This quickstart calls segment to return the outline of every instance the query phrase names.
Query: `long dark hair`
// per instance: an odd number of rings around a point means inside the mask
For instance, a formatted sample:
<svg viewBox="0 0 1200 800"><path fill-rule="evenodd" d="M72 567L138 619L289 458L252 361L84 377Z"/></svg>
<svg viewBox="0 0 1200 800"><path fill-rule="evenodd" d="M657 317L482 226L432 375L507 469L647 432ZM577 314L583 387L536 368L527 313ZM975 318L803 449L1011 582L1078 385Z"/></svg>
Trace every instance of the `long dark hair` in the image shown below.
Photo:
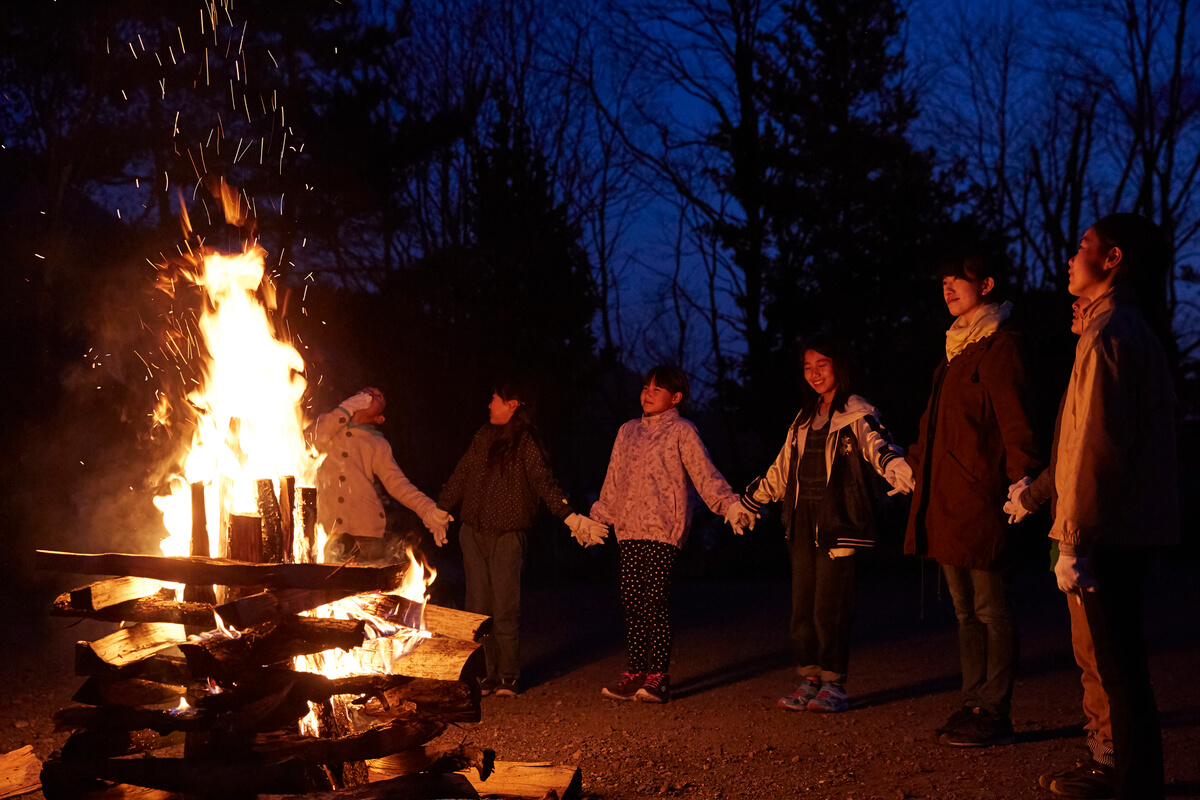
<svg viewBox="0 0 1200 800"><path fill-rule="evenodd" d="M532 391L527 387L509 378L498 382L494 388L494 393L506 402L516 400L519 404L508 423L502 426L501 433L491 445L488 453L487 464L488 468L498 467L503 471L516 459L522 439L528 436L535 445L544 452L533 418L535 401Z"/></svg>
<svg viewBox="0 0 1200 800"><path fill-rule="evenodd" d="M805 352L812 350L830 359L833 365L833 373L837 385L829 410L839 412L844 411L851 392L853 375L847 350L840 340L828 335L817 335L807 342L801 344L798 350L799 366L803 383L811 395L803 405L797 419L797 425L808 425L816 415L819 408L821 396L812 389L803 378L803 368Z"/></svg>
<svg viewBox="0 0 1200 800"><path fill-rule="evenodd" d="M1117 246L1122 252L1121 262L1112 286L1127 289L1168 352L1173 353L1176 347L1171 327L1170 313L1167 301L1167 282L1170 264L1170 251L1160 228L1150 219L1136 213L1113 213L1101 219L1091 226L1107 250Z"/></svg>

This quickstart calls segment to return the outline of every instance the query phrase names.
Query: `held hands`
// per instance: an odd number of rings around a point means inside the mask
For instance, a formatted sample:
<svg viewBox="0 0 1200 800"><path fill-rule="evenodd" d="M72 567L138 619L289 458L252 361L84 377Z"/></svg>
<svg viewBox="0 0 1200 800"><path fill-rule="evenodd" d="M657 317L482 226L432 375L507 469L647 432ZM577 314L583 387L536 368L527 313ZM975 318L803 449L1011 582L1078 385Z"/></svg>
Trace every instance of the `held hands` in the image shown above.
<svg viewBox="0 0 1200 800"><path fill-rule="evenodd" d="M751 513L739 500L729 504L724 511L724 519L732 528L736 535L743 535L746 529L753 530L758 515Z"/></svg>
<svg viewBox="0 0 1200 800"><path fill-rule="evenodd" d="M586 516L582 516L576 513L572 513L564 520L570 529L574 538L585 548L597 544L602 544L608 535L608 526Z"/></svg>
<svg viewBox="0 0 1200 800"><path fill-rule="evenodd" d="M1019 523L1031 513L1021 502L1021 497L1032 483L1032 477L1027 476L1008 487L1008 498L1003 507L1003 511L1009 515L1008 524Z"/></svg>
<svg viewBox="0 0 1200 800"><path fill-rule="evenodd" d="M895 458L890 462L885 470L885 478L893 488L888 492L889 496L912 493L915 486L915 482L911 466L902 458Z"/></svg>
<svg viewBox="0 0 1200 800"><path fill-rule="evenodd" d="M449 524L454 518L450 513L439 508L435 508L424 517L423 522L433 535L435 543L438 547L444 546L447 541Z"/></svg>
<svg viewBox="0 0 1200 800"><path fill-rule="evenodd" d="M1072 550L1068 553L1064 553L1060 544L1060 552L1054 569L1059 589L1065 593L1072 594L1079 594L1083 592L1096 592L1097 585L1090 563L1090 557L1085 553L1080 553Z"/></svg>

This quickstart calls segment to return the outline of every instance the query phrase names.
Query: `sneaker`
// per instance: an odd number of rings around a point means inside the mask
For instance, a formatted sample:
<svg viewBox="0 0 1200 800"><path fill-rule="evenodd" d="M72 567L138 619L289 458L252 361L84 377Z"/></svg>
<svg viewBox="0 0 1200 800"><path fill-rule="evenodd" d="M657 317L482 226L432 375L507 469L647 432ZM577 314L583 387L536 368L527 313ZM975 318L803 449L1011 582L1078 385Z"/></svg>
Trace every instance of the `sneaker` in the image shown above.
<svg viewBox="0 0 1200 800"><path fill-rule="evenodd" d="M648 673L641 687L637 689L635 697L638 701L654 703L667 703L670 699L670 681L668 673Z"/></svg>
<svg viewBox="0 0 1200 800"><path fill-rule="evenodd" d="M614 686L602 688L602 695L609 698L626 701L632 701L646 679L646 673L625 672Z"/></svg>
<svg viewBox="0 0 1200 800"><path fill-rule="evenodd" d="M828 713L840 713L846 711L850 705L844 689L841 684L830 682L822 682L818 693L807 705L807 710L811 712Z"/></svg>
<svg viewBox="0 0 1200 800"><path fill-rule="evenodd" d="M498 697L517 697L520 693L520 689L516 678L505 678L500 680L499 684L494 693Z"/></svg>
<svg viewBox="0 0 1200 800"><path fill-rule="evenodd" d="M1092 761L1078 765L1075 769L1054 776L1049 787L1054 794L1071 798L1082 798L1086 800L1106 800L1115 796L1114 768Z"/></svg>
<svg viewBox="0 0 1200 800"><path fill-rule="evenodd" d="M791 694L778 700L777 705L781 708L791 711L803 711L807 710L809 702L816 697L821 688L821 683L818 677L811 676L805 678L799 687Z"/></svg>
<svg viewBox="0 0 1200 800"><path fill-rule="evenodd" d="M1013 744L1015 738L1010 719L998 717L981 708L974 708L971 717L954 729L941 734L938 741L949 746L971 748Z"/></svg>
<svg viewBox="0 0 1200 800"><path fill-rule="evenodd" d="M975 712L975 708L968 706L963 706L952 714L943 726L935 730L935 735L938 736L956 730L973 719Z"/></svg>
<svg viewBox="0 0 1200 800"><path fill-rule="evenodd" d="M481 697L486 697L494 693L500 685L500 679L497 677L493 677L489 676L479 681L480 689L480 693Z"/></svg>

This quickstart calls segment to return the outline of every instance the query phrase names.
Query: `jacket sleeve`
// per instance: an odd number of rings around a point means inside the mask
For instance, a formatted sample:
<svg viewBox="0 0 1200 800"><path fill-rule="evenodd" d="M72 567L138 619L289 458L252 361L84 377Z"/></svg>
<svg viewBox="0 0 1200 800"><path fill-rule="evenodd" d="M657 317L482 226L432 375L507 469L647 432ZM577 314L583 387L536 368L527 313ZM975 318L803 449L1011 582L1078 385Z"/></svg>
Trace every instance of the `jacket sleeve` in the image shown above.
<svg viewBox="0 0 1200 800"><path fill-rule="evenodd" d="M592 519L605 524L615 524L618 505L620 500L619 493L627 463L626 440L628 423L618 431L599 498L591 507L589 515Z"/></svg>
<svg viewBox="0 0 1200 800"><path fill-rule="evenodd" d="M1030 412L1030 390L1027 373L1028 360L1018 336L997 334L987 369L987 391L994 410L1005 452L1007 476L1010 482L1016 482L1027 476L1038 474L1042 468L1035 444Z"/></svg>
<svg viewBox="0 0 1200 800"><path fill-rule="evenodd" d="M905 458L912 469L914 476L920 476L926 453L927 438L929 426L935 422L929 418L932 412L933 396L933 389L919 422L916 440L909 446L905 453Z"/></svg>
<svg viewBox="0 0 1200 800"><path fill-rule="evenodd" d="M1050 498L1053 489L1054 479L1053 469L1047 468L1040 473L1020 496L1020 503L1026 510L1032 513Z"/></svg>
<svg viewBox="0 0 1200 800"><path fill-rule="evenodd" d="M684 420L680 426L679 449L682 462L693 485L704 502L714 513L722 514L729 505L738 502L739 498L712 462L695 427Z"/></svg>
<svg viewBox="0 0 1200 800"><path fill-rule="evenodd" d="M1052 536L1067 544L1086 548L1092 545L1104 521L1102 509L1106 506L1105 492L1121 492L1126 482L1119 474L1126 463L1128 428L1136 421L1124 419L1131 413L1132 405L1123 394L1124 388L1118 379L1118 360L1135 363L1136 352L1118 352L1119 342L1101 333L1087 348L1078 354L1072 381L1073 422L1076 435L1068 469L1056 470L1058 498ZM1064 454L1059 450L1060 462Z"/></svg>
<svg viewBox="0 0 1200 800"><path fill-rule="evenodd" d="M521 438L520 453L525 476L534 492L542 499L552 514L562 520L574 512L558 484L545 460L544 451L528 434Z"/></svg>
<svg viewBox="0 0 1200 800"><path fill-rule="evenodd" d="M862 457L881 476L885 476L888 464L896 458L904 458L900 448L895 444L890 432L884 427L875 413L869 413L855 420L854 426Z"/></svg>
<svg viewBox="0 0 1200 800"><path fill-rule="evenodd" d="M319 416L313 429L313 442L319 452L328 452L331 442L337 434L342 432L347 428L350 421L351 415L343 409L339 407Z"/></svg>
<svg viewBox="0 0 1200 800"><path fill-rule="evenodd" d="M794 421L789 428L783 445L775 460L764 474L758 477L747 486L740 500L751 512L758 513L763 504L781 501L785 495L786 483L791 472L792 439L796 434L797 425Z"/></svg>
<svg viewBox="0 0 1200 800"><path fill-rule="evenodd" d="M423 519L436 507L434 501L419 490L407 478L395 462L390 444L380 438L373 454L373 470L389 494L402 504L415 512Z"/></svg>
<svg viewBox="0 0 1200 800"><path fill-rule="evenodd" d="M467 450L458 462L452 474L438 495L437 505L444 510L452 511L461 504L464 498L469 478L476 469L482 465L481 459L485 457L482 451L482 429L475 434Z"/></svg>

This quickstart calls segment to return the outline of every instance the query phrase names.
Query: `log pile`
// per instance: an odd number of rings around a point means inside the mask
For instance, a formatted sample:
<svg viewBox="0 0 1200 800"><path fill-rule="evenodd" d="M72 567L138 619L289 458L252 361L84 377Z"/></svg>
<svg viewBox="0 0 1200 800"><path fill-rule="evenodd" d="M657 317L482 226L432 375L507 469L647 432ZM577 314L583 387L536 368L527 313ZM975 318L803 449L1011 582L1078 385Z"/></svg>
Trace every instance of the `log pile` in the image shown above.
<svg viewBox="0 0 1200 800"><path fill-rule="evenodd" d="M198 555L174 558L123 554L84 554L38 551L38 567L80 574L117 576L59 595L51 613L128 624L99 640L76 643L76 672L87 679L53 721L70 736L42 767L42 785L46 798L250 798L260 796L333 800L338 798L559 797L580 790L577 768L495 763L492 751L465 744L447 747L433 743L450 725L481 720L479 681L485 667L479 641L491 625L488 617L417 603L394 593L406 568L251 562ZM361 619L337 619L308 615L314 609L347 598L375 617L401 625L411 648L396 659L391 639ZM330 655L338 651L353 653L357 662L389 666L333 678L294 666L297 656ZM178 600L170 583L195 587Z"/></svg>

